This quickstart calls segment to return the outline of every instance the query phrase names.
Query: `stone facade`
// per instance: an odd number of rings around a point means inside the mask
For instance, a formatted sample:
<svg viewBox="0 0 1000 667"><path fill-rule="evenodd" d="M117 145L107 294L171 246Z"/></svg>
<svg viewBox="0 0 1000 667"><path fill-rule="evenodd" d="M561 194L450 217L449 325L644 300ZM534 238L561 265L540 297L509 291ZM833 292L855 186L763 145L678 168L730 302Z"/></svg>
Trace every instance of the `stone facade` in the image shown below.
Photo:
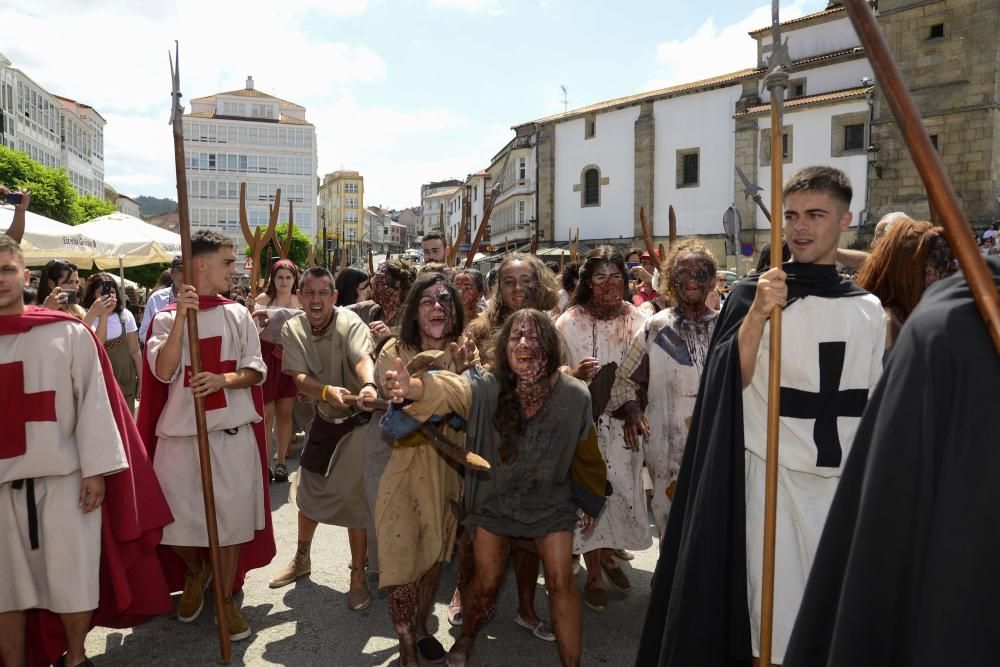
<svg viewBox="0 0 1000 667"><path fill-rule="evenodd" d="M652 102L645 102L640 105L640 114L635 123L634 137L635 149L634 212L633 228L635 237L639 239L644 238L640 222L640 208L644 208L648 220L652 222L654 211L655 157L655 124Z"/></svg>
<svg viewBox="0 0 1000 667"><path fill-rule="evenodd" d="M556 242L565 240L555 238L554 232L555 192L555 126L551 123L537 125L536 131L537 187L536 193L537 213L540 237L552 242Z"/></svg>
<svg viewBox="0 0 1000 667"><path fill-rule="evenodd" d="M993 0L880 0L879 22L931 137L936 141L947 174L970 222L977 228L1000 217L1000 92L996 75L1000 61L1000 4ZM888 211L901 210L921 219L930 218L926 192L883 95L877 95L872 141L878 148L870 193L871 224Z"/></svg>

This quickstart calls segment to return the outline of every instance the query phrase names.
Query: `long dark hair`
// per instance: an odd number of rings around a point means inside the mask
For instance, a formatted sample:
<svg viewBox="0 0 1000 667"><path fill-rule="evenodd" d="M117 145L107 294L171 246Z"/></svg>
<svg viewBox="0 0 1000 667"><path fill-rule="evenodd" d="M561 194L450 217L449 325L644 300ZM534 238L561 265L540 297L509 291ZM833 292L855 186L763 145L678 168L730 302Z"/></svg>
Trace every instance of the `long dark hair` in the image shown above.
<svg viewBox="0 0 1000 667"><path fill-rule="evenodd" d="M417 351L421 351L421 334L418 321L419 304L424 291L435 284L441 284L451 297L452 329L445 335L449 342L457 340L463 331L465 326L464 310L461 306L460 296L457 290L448 280L446 276L436 273L427 273L420 276L410 287L407 298L402 307L401 318L400 343Z"/></svg>
<svg viewBox="0 0 1000 667"><path fill-rule="evenodd" d="M285 260L280 260L274 264L271 268L267 286L265 292L271 304L276 297L276 291L275 276L279 270L286 270L291 272L293 277L292 288L293 297L300 278L299 271L294 263L287 259Z"/></svg>
<svg viewBox="0 0 1000 667"><path fill-rule="evenodd" d="M623 280L623 300L624 298L624 286L627 275L624 259L619 250L607 245L603 245L590 250L586 255L580 270L577 284L571 300L571 305L584 305L590 302L593 295L591 280L593 273L603 263L611 263L621 272Z"/></svg>
<svg viewBox="0 0 1000 667"><path fill-rule="evenodd" d="M124 301L122 293L117 283L112 276L106 273L97 273L90 276L87 280L85 288L84 295L81 305L85 308L89 309L97 299L97 291L102 288L102 283L106 280L112 283L116 298L116 304L114 312L119 315L124 307Z"/></svg>
<svg viewBox="0 0 1000 667"><path fill-rule="evenodd" d="M493 425L503 438L499 454L502 463L509 464L516 460L518 440L522 431L524 420L519 400L515 392L517 384L517 376L511 368L507 356L507 344L514 324L524 317L529 318L535 325L539 333L539 342L546 355L545 378L551 378L559 369L563 355L560 335L547 314L538 310L525 308L517 311L510 315L492 341L493 373L499 383L499 397L496 411L493 417Z"/></svg>
<svg viewBox="0 0 1000 667"><path fill-rule="evenodd" d="M37 303L42 305L53 290L55 285L57 286L71 274L78 271L77 265L67 261L57 259L49 261L41 271L38 290ZM53 286L48 285L50 280L53 284Z"/></svg>
<svg viewBox="0 0 1000 667"><path fill-rule="evenodd" d="M358 299L358 286L367 281L370 281L370 275L365 271L351 267L346 267L337 273L335 283L338 296L336 305L340 307L345 307L357 303Z"/></svg>

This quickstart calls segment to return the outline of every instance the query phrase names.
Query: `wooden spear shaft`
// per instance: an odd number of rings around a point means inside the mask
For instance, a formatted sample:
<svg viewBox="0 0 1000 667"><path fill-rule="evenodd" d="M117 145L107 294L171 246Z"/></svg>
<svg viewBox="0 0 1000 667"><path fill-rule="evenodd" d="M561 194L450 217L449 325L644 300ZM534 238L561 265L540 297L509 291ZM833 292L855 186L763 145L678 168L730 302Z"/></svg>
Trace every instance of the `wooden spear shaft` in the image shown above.
<svg viewBox="0 0 1000 667"><path fill-rule="evenodd" d="M932 208L945 229L947 239L958 260L976 304L986 324L996 350L1000 355L1000 297L992 275L972 238L967 220L930 138L874 15L864 0L844 0L844 5L872 66L877 80L898 123L903 137L928 193Z"/></svg>
<svg viewBox="0 0 1000 667"><path fill-rule="evenodd" d="M230 637L225 619L221 559L205 407L204 398L194 398L198 449L209 549L209 555L213 576L212 581L218 630L222 663L227 664L231 661ZM172 118L178 205L179 229L181 238L184 281L186 285L193 285L193 265L183 137L182 110L180 104L179 75L179 48L175 41L176 54L172 64L173 92L173 105ZM186 321L192 377L202 371L200 352L197 313L188 313Z"/></svg>

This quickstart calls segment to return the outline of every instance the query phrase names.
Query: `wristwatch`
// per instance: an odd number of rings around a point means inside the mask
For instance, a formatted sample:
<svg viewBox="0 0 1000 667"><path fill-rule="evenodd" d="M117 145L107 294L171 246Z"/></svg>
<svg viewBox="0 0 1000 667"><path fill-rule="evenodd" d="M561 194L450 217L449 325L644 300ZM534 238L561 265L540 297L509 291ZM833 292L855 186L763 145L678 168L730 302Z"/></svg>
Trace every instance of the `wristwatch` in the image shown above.
<svg viewBox="0 0 1000 667"><path fill-rule="evenodd" d="M361 387L362 390L366 387L370 387L374 389L377 395L378 389L377 385L373 382L365 382Z"/></svg>

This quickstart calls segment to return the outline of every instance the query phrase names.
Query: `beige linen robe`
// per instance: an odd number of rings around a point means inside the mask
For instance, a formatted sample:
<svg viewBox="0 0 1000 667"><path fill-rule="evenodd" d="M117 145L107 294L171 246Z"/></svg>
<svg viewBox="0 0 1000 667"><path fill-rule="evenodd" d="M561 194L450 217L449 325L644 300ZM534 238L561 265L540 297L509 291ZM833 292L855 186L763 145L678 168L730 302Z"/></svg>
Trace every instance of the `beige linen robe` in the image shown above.
<svg viewBox="0 0 1000 667"><path fill-rule="evenodd" d="M24 452L10 457L20 440L20 424L9 420L2 425L4 442L0 449L0 575L5 583L0 588L0 613L41 607L62 614L96 609L99 599L101 510L83 514L79 506L80 485L83 477L111 474L129 467L114 419L95 342L83 323L66 321L37 326L28 333L0 336L0 370L4 379L2 400L16 403L19 415L29 418L24 427ZM32 549L29 537L27 482L14 489L17 480L32 480L38 524L38 549ZM54 421L32 420L54 414Z"/></svg>

